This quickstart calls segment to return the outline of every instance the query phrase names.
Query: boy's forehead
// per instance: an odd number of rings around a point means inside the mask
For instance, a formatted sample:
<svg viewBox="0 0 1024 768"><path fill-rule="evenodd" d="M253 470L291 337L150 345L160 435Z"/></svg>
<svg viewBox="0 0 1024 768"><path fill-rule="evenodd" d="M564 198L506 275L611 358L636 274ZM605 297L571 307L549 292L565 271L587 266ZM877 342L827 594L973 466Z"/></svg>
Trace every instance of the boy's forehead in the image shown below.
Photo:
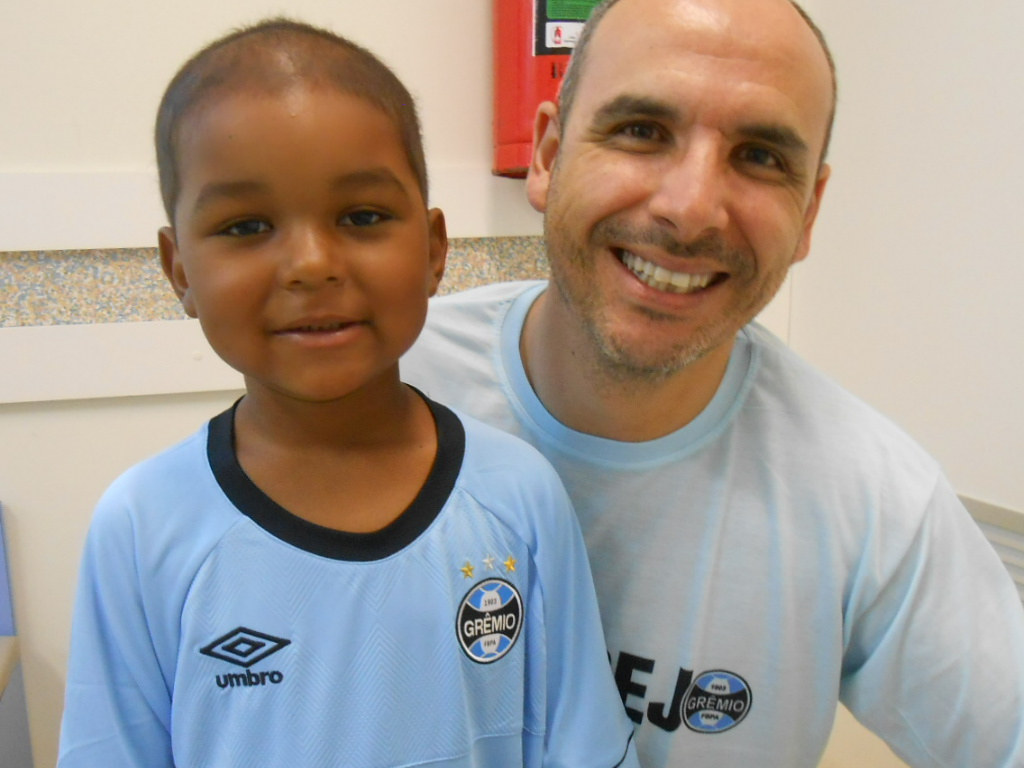
<svg viewBox="0 0 1024 768"><path fill-rule="evenodd" d="M298 87L332 87L341 93L350 93L356 89L346 87L346 83L356 78L358 69L352 52L328 41L307 35L292 34L272 35L264 33L239 38L208 52L193 64L191 82L183 116L207 106L211 102L245 92L274 96Z"/></svg>
<svg viewBox="0 0 1024 768"><path fill-rule="evenodd" d="M161 174L161 194L172 219L189 161L189 148L207 127L209 114L216 112L222 121L241 100L277 102L282 98L294 100L297 94L315 91L359 99L364 105L374 108L383 121L393 128L407 166L411 168L422 197L427 199L427 176L415 106L403 84L374 54L343 38L308 30L272 25L224 41L199 53L180 70L165 94L157 120L157 151Z"/></svg>
<svg viewBox="0 0 1024 768"><path fill-rule="evenodd" d="M275 74L282 77L295 77L310 76L329 67L337 67L353 60L353 52L335 43L310 35L291 33L271 33L263 32L240 37L208 52L203 60L197 62L197 69L214 77L222 76L226 79L236 79L248 76L263 78Z"/></svg>
<svg viewBox="0 0 1024 768"><path fill-rule="evenodd" d="M201 187L211 183L241 188L236 182L286 177L313 170L321 181L329 176L336 188L403 187L409 194L418 193L418 181L404 149L398 129L388 115L367 99L330 88L297 84L290 88L271 92L260 88L233 90L205 101L183 125L179 141L179 159L183 186L189 197L201 194Z"/></svg>
<svg viewBox="0 0 1024 768"><path fill-rule="evenodd" d="M242 128L248 127L256 111L269 112L282 109L292 117L310 119L310 114L321 118L338 110L326 110L324 105L341 104L350 112L367 110L361 121L377 120L393 129L399 143L398 130L393 119L375 103L359 94L337 87L330 83L300 79L272 82L251 78L234 82L224 82L207 90L193 102L180 124L177 143L179 153L185 151L188 144L209 134L210 129L223 130L236 126Z"/></svg>

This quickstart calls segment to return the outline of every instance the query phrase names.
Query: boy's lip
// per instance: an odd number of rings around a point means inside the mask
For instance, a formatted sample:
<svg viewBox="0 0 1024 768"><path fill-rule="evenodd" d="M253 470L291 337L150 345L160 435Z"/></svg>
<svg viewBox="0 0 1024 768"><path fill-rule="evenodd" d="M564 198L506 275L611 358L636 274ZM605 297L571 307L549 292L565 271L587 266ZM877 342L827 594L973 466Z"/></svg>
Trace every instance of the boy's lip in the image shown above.
<svg viewBox="0 0 1024 768"><path fill-rule="evenodd" d="M275 334L329 333L337 332L356 325L362 324L366 321L342 315L317 315L300 318L294 321L290 321L274 331Z"/></svg>

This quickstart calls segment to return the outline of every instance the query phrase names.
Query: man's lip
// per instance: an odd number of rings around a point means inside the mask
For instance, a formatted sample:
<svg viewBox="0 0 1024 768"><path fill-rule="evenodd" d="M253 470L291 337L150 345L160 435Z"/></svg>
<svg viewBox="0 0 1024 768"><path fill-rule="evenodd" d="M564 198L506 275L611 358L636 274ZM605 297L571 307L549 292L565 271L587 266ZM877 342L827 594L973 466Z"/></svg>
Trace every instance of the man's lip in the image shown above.
<svg viewBox="0 0 1024 768"><path fill-rule="evenodd" d="M685 271L669 269L642 255L638 251L613 246L612 251L618 260L639 280L650 287L666 292L681 294L694 293L724 279L725 273L719 270L702 267L702 271L697 271L692 268Z"/></svg>

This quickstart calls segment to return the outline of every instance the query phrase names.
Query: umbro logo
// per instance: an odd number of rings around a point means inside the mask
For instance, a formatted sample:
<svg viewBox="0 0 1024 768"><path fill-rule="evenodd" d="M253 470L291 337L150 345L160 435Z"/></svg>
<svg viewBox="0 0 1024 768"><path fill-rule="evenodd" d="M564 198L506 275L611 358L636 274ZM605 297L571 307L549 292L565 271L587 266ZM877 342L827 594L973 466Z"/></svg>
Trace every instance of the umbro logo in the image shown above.
<svg viewBox="0 0 1024 768"><path fill-rule="evenodd" d="M243 668L248 668L279 651L291 643L291 641L242 627L238 627L199 650L202 654L225 661Z"/></svg>

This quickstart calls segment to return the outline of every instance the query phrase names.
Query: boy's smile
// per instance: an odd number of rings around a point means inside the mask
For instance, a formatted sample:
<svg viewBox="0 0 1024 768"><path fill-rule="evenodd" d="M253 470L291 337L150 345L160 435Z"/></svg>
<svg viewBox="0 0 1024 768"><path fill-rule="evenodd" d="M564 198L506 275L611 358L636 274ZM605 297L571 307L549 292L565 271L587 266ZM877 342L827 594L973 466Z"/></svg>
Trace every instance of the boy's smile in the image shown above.
<svg viewBox="0 0 1024 768"><path fill-rule="evenodd" d="M250 396L264 391L308 401L325 401L345 396L373 382L397 381L397 361L422 330L428 297L437 289L444 263L446 240L441 211L428 211L397 131L389 117L367 102L326 86L297 85L280 92L245 91L208 101L179 137L181 189L172 227L161 231L160 241L163 264L189 315L198 317L214 350L245 375Z"/></svg>

